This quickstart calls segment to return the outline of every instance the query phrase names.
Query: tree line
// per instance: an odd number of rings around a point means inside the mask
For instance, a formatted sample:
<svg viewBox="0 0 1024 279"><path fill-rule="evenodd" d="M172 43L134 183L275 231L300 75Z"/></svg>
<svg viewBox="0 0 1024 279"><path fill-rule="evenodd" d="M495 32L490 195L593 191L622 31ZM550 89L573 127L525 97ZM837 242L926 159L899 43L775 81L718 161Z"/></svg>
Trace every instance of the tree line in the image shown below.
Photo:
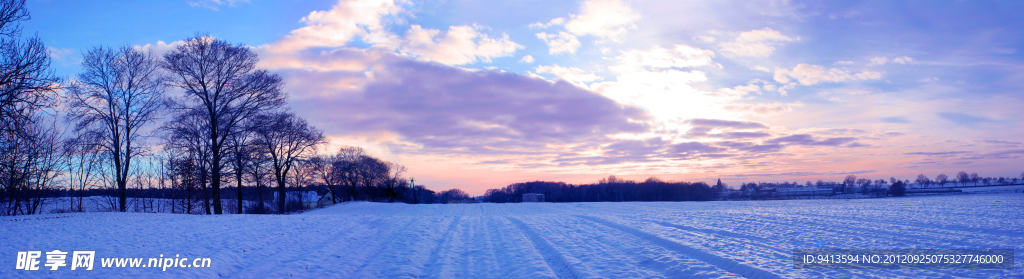
<svg viewBox="0 0 1024 279"><path fill-rule="evenodd" d="M294 191L318 191L318 195L330 193L334 202L360 200L390 202L428 203L469 197L458 189L437 193L404 178L406 167L370 156L359 147L343 147L335 154L316 153L329 143L321 131L285 107L287 96L281 76L256 67L259 58L252 48L198 33L162 56L128 45L116 47L98 46L83 52L81 71L72 80L54 75L46 47L37 36L22 38L20 23L31 18L23 0L0 0L0 130L0 208L0 215L37 214L47 199L58 193L75 196L67 210L82 211L86 194L104 193L108 210L124 211L144 200L171 199L173 212L215 214L232 213L283 213L297 209L287 204Z"/></svg>
<svg viewBox="0 0 1024 279"><path fill-rule="evenodd" d="M710 200L714 197L712 187L703 182L668 182L652 177L640 182L618 178L613 175L607 178L603 178L596 183L575 185L562 182L550 182L542 181L515 183L502 188L487 190L482 197L482 201L499 203L522 202L522 194L533 193L543 194L547 202L569 202L638 201L701 201Z"/></svg>

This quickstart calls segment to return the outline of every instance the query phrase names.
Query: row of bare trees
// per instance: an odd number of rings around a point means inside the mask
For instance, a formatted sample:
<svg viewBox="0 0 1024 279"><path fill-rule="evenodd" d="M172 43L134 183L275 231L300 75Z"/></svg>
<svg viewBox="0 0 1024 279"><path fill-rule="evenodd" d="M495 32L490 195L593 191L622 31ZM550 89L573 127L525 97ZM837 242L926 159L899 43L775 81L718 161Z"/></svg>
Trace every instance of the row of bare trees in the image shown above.
<svg viewBox="0 0 1024 279"><path fill-rule="evenodd" d="M63 130L47 117L46 109L55 105L60 87L61 79L55 75L50 67L50 60L46 47L37 36L22 38L20 22L30 19L30 15L25 7L25 1L8 1L0 1L0 183L1 213L7 215L38 213L43 202L44 190L49 189L56 183L64 157L59 142L63 137Z"/></svg>
<svg viewBox="0 0 1024 279"><path fill-rule="evenodd" d="M198 34L160 57L134 46L96 47L83 53L81 72L67 82L53 74L46 48L38 38L21 39L19 22L30 19L23 0L1 0L0 5L0 42L3 46L0 77L0 129L0 178L3 215L38 213L45 200L59 190L66 196L68 211L84 211L88 194L102 193L107 210L126 211L132 206L152 210L158 198L171 200L171 212L221 214L227 211L256 213L285 212L288 188L297 189L315 185L330 193L335 202L357 200L421 202L436 202L434 193L401 177L407 171L403 166L375 158L356 147L342 147L337 154L320 155L315 152L327 142L322 132L284 107L287 96L282 90L283 80L277 75L256 67L259 58L249 47ZM277 193L276 208L268 208L264 202L272 187Z"/></svg>

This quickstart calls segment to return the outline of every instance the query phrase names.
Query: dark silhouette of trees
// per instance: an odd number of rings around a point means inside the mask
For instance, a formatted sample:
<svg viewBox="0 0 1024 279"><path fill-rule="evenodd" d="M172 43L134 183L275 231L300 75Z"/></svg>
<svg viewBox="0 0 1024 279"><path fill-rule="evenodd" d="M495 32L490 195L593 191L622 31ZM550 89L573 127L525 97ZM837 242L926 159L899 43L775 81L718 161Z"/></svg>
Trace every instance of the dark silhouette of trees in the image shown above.
<svg viewBox="0 0 1024 279"><path fill-rule="evenodd" d="M53 105L57 92L61 87L61 79L56 76L50 67L50 60L47 49L40 39L34 36L26 40L20 39L21 31L20 22L30 19L29 13L25 6L25 1L9 1L0 1L0 130L4 135L4 145L10 144L11 137L24 136L29 125L37 120L34 117L39 110Z"/></svg>
<svg viewBox="0 0 1024 279"><path fill-rule="evenodd" d="M537 193L544 194L547 201L556 202L588 202L611 201L698 201L711 200L713 196L713 190L710 186L702 182L691 183L687 182L667 182L656 179L648 179L642 182L623 180L611 176L593 184L574 185L561 182L546 182L540 181L519 183L515 183L500 189L488 189L483 197L484 201L501 203L522 201L522 194L531 193Z"/></svg>
<svg viewBox="0 0 1024 279"><path fill-rule="evenodd" d="M889 193L894 196L904 196L906 191L905 184L901 181L896 181L898 182L892 184L889 189Z"/></svg>
<svg viewBox="0 0 1024 279"><path fill-rule="evenodd" d="M0 1L0 186L1 214L9 215L38 213L43 200L43 193L52 189L65 169L66 150L62 146L63 131L57 125L56 121L49 121L40 111L55 105L58 90L62 87L60 78L55 75L50 67L50 60L47 49L40 39L34 36L26 40L20 39L21 31L20 22L31 18L23 0Z"/></svg>
<svg viewBox="0 0 1024 279"><path fill-rule="evenodd" d="M259 113L278 108L284 104L285 96L280 89L283 84L282 78L265 70L255 70L258 57L251 49L243 45L234 45L221 40L207 36L197 35L164 56L164 62L162 66L174 76L174 85L184 90L185 95L174 102L173 109L188 113L205 115L204 139L210 142L210 167L214 214L222 214L220 187L222 176L222 160L224 156L224 145L230 135L237 132L242 121Z"/></svg>
<svg viewBox="0 0 1024 279"><path fill-rule="evenodd" d="M948 181L948 177L944 174L938 174L940 175L936 176L935 182L941 186L939 187L944 187L944 186Z"/></svg>
<svg viewBox="0 0 1024 279"><path fill-rule="evenodd" d="M125 212L127 200L126 192L129 175L132 171L133 159L144 152L142 128L156 119L163 106L163 94L166 89L166 78L159 70L158 61L151 55L129 46L123 46L116 49L101 47L94 48L85 53L82 64L83 71L71 85L68 92L70 110L68 118L76 123L76 130L83 131L88 134L85 138L92 139L102 149L113 169L114 181L118 190L119 200L119 211Z"/></svg>
<svg viewBox="0 0 1024 279"><path fill-rule="evenodd" d="M931 182L931 181L928 177L923 174L919 174L916 179L915 182L916 183L923 186L924 187L928 187Z"/></svg>
<svg viewBox="0 0 1024 279"><path fill-rule="evenodd" d="M255 137L255 145L259 146L261 151L269 155L271 164L278 188L279 195L278 204L278 213L285 213L286 187L286 180L288 173L298 162L300 158L313 151L317 145L324 143L322 132L308 125L306 121L290 113L278 112L279 113L264 114L255 116L255 122L259 123L254 133Z"/></svg>
<svg viewBox="0 0 1024 279"><path fill-rule="evenodd" d="M959 171L956 177L958 181L963 185L961 186L966 186L966 183L970 181L970 177L966 172L962 171Z"/></svg>

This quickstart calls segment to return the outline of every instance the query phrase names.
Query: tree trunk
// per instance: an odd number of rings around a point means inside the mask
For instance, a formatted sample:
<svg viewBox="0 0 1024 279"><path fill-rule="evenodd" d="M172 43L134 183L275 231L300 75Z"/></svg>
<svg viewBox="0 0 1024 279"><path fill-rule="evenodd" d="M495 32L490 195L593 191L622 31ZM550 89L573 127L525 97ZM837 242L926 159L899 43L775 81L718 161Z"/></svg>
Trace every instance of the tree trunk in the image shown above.
<svg viewBox="0 0 1024 279"><path fill-rule="evenodd" d="M275 175L277 180L279 196L278 203L278 213L284 215L285 211L286 191L284 178L280 175Z"/></svg>
<svg viewBox="0 0 1024 279"><path fill-rule="evenodd" d="M221 171L220 158L221 160L220 148L214 146L212 147L213 155L213 159L211 171L212 173L212 178L211 183L213 194L213 198L214 214L223 214L220 193Z"/></svg>

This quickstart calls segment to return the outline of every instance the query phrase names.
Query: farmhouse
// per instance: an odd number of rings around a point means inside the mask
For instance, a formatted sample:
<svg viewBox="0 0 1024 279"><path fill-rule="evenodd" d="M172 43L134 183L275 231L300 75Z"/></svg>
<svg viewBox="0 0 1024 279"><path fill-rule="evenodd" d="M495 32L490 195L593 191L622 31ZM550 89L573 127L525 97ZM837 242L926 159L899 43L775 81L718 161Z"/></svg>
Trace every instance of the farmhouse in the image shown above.
<svg viewBox="0 0 1024 279"><path fill-rule="evenodd" d="M545 200L544 194L532 193L525 193L527 194L523 194L523 202L544 202Z"/></svg>

